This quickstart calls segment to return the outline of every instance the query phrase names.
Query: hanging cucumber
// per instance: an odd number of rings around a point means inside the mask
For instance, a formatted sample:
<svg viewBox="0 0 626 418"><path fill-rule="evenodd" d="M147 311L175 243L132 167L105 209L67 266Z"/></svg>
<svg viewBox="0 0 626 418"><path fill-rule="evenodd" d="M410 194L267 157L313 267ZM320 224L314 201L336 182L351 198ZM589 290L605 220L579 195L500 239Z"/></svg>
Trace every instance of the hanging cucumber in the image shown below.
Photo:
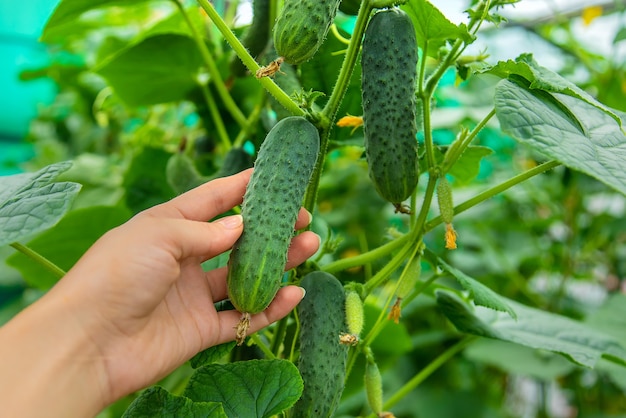
<svg viewBox="0 0 626 418"><path fill-rule="evenodd" d="M255 165L255 169L245 192L241 211L244 221L244 231L233 247L229 260L229 267L227 281L230 300L237 310L242 313L242 318L238 327L236 337L239 344L244 341L251 315L263 311L273 299L279 288L287 259L287 251L294 232L294 225L317 158L319 147L319 135L317 129L303 117L289 117L280 121L271 129L260 148Z"/></svg>
<svg viewBox="0 0 626 418"><path fill-rule="evenodd" d="M300 352L298 367L304 382L304 388L302 396L294 406L291 416L295 418L313 417L318 418L330 418L338 406L344 387L348 346L340 344L339 336L347 330L344 307L345 301L344 288L337 278L327 272L315 271L308 274L302 279L300 284L306 291L306 295L297 308L301 327L300 336Z"/></svg>
<svg viewBox="0 0 626 418"><path fill-rule="evenodd" d="M298 65L312 58L324 41L337 13L340 0L286 0L274 27L273 38L276 50L286 63Z"/></svg>
<svg viewBox="0 0 626 418"><path fill-rule="evenodd" d="M377 12L371 19L366 29L362 50L362 95L366 158L369 166L369 174L379 194L384 198L399 207L401 202L410 196L417 186L419 173L415 94L417 62L418 58L415 32L410 17L397 7Z"/></svg>

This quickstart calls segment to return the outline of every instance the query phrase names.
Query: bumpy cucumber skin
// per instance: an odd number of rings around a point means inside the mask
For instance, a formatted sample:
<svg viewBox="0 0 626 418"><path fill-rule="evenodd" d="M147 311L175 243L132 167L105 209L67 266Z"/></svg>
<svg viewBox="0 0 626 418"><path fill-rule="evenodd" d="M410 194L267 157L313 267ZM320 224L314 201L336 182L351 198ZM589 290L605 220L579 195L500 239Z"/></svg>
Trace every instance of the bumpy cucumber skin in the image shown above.
<svg viewBox="0 0 626 418"><path fill-rule="evenodd" d="M279 287L287 259L287 251L294 232L294 225L317 158L319 147L319 135L317 129L304 118L294 116L282 120L276 124L268 134L259 150L254 171L243 198L242 211L244 231L233 247L229 260L229 268L227 280L230 301L239 312L253 314L263 311L273 299Z"/></svg>
<svg viewBox="0 0 626 418"><path fill-rule="evenodd" d="M285 0L284 5L274 27L273 39L276 50L280 56L284 57L285 62L295 65L300 64L312 58L324 41L337 12L340 0Z"/></svg>
<svg viewBox="0 0 626 418"><path fill-rule="evenodd" d="M264 50L267 45L270 38L270 30L269 26L270 20L270 0L253 0L253 15L252 22L243 35L241 41L242 45L247 48L251 56L256 57ZM234 56L230 64L231 73L237 77L242 77L246 75L247 69L238 56Z"/></svg>
<svg viewBox="0 0 626 418"><path fill-rule="evenodd" d="M379 194L388 201L398 204L410 196L417 186L419 174L415 92L416 80L416 68L418 57L414 27L408 15L398 8L379 11L372 17L366 30L362 50L362 95L366 158L369 166L369 174Z"/></svg>
<svg viewBox="0 0 626 418"><path fill-rule="evenodd" d="M297 308L298 316L301 324L300 339L300 352L298 367L304 382L303 394L292 410L292 418L317 417L323 418L330 417L338 406L344 387L348 346L339 343L339 335L345 332L347 328L345 321L345 293L342 285L337 278L327 272L315 271L306 275L299 285L306 289L306 295Z"/></svg>

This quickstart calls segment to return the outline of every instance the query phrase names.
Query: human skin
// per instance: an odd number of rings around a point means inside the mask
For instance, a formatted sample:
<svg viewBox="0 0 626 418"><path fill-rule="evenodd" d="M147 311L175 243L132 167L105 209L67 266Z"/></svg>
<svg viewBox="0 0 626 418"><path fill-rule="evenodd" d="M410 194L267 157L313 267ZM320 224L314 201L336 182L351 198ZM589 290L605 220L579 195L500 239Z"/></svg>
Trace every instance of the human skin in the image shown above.
<svg viewBox="0 0 626 418"><path fill-rule="evenodd" d="M213 303L227 298L226 267L204 272L201 263L230 249L243 230L241 215L228 216L212 222L206 222L240 203L252 171L248 170L233 176L212 181L165 203L143 211L124 224L104 234L51 290L0 329L0 409L4 417L92 417L115 400L155 383L203 349L235 339L234 329L241 316L237 311L216 311ZM303 289L288 285L280 290L267 310L252 317L250 332L254 332L287 315L304 296ZM286 268L293 267L310 257L319 247L319 236L306 230L293 238ZM301 209L295 228L300 230L310 222L310 214Z"/></svg>

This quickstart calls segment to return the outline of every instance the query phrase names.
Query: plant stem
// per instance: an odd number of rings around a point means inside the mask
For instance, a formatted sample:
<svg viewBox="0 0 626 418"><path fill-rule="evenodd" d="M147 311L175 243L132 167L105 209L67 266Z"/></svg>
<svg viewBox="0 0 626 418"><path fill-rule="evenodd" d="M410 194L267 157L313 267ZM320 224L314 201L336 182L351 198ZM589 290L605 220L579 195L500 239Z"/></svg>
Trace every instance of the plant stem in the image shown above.
<svg viewBox="0 0 626 418"><path fill-rule="evenodd" d="M269 359L276 359L276 357L272 351L261 339L258 334L259 333L254 333L249 336L253 343L257 345L266 356Z"/></svg>
<svg viewBox="0 0 626 418"><path fill-rule="evenodd" d="M372 292L376 288L384 282L389 276L404 260L409 252L411 251L412 246L410 243L404 245L397 254L393 256L391 260L384 266L369 280L365 283L364 288L364 292L366 295Z"/></svg>
<svg viewBox="0 0 626 418"><path fill-rule="evenodd" d="M454 211L455 215L465 211L490 198L512 187L537 175L552 169L560 165L560 162L552 160L541 164L527 171L517 175L504 182L485 191L475 196L456 206L455 205ZM437 226L442 223L441 217L437 216L428 222L424 227L424 232L428 232Z"/></svg>
<svg viewBox="0 0 626 418"><path fill-rule="evenodd" d="M195 42L209 73L211 80L214 84L219 95L224 104L234 119L240 126L244 127L246 122L246 118L233 99L225 85L218 68L209 50L202 37L198 32L192 22L185 8L179 0L174 1L188 26L191 34ZM211 5L212 10L214 11Z"/></svg>
<svg viewBox="0 0 626 418"><path fill-rule="evenodd" d="M207 84L203 83L200 83L200 87L203 95L206 101L219 138L222 144L225 148L225 150L229 150L232 145L227 131L224 124L217 105L211 93L208 88Z"/></svg>
<svg viewBox="0 0 626 418"><path fill-rule="evenodd" d="M208 0L197 0L198 4L202 7L215 25L222 34L224 38L230 45L251 73L255 74L260 67L259 65L230 29L225 23ZM305 112L269 77L264 77L257 79L259 83L287 109L294 115L300 116L304 116Z"/></svg>
<svg viewBox="0 0 626 418"><path fill-rule="evenodd" d="M495 116L495 108L493 108L466 137L459 138L460 142L459 144L455 144L450 147L446 153L442 166L442 175L448 172L453 165L457 162L460 157L477 135L486 125L493 116Z"/></svg>
<svg viewBox="0 0 626 418"><path fill-rule="evenodd" d="M380 258L394 251L398 248L406 243L410 238L410 234L406 234L370 251L355 256L334 261L322 267L322 270L331 273L335 273L353 267L364 265Z"/></svg>
<svg viewBox="0 0 626 418"><path fill-rule="evenodd" d="M27 246L16 242L9 244L9 245L29 258L47 270L54 275L58 279L62 278L66 273L65 271L49 260L34 250Z"/></svg>
<svg viewBox="0 0 626 418"><path fill-rule="evenodd" d="M448 349L436 358L404 385L391 397L384 403L384 409L388 410L396 404L413 390L440 367L470 344L476 337L474 336L467 336ZM376 418L376 415L372 414L367 417L370 418Z"/></svg>

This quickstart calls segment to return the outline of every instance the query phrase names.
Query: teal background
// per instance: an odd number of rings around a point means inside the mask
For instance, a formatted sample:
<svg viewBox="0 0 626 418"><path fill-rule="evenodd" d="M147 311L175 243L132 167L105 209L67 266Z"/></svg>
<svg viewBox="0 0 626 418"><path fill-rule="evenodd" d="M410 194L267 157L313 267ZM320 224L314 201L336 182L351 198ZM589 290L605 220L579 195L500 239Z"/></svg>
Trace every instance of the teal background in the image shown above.
<svg viewBox="0 0 626 418"><path fill-rule="evenodd" d="M29 145L22 141L28 130L30 121L36 116L39 105L51 103L56 92L55 84L50 80L42 79L25 82L19 80L19 73L24 70L45 67L49 62L49 52L47 47L38 41L45 23L60 0L0 0L0 171L0 176L19 171L19 163L29 158L32 152Z"/></svg>

